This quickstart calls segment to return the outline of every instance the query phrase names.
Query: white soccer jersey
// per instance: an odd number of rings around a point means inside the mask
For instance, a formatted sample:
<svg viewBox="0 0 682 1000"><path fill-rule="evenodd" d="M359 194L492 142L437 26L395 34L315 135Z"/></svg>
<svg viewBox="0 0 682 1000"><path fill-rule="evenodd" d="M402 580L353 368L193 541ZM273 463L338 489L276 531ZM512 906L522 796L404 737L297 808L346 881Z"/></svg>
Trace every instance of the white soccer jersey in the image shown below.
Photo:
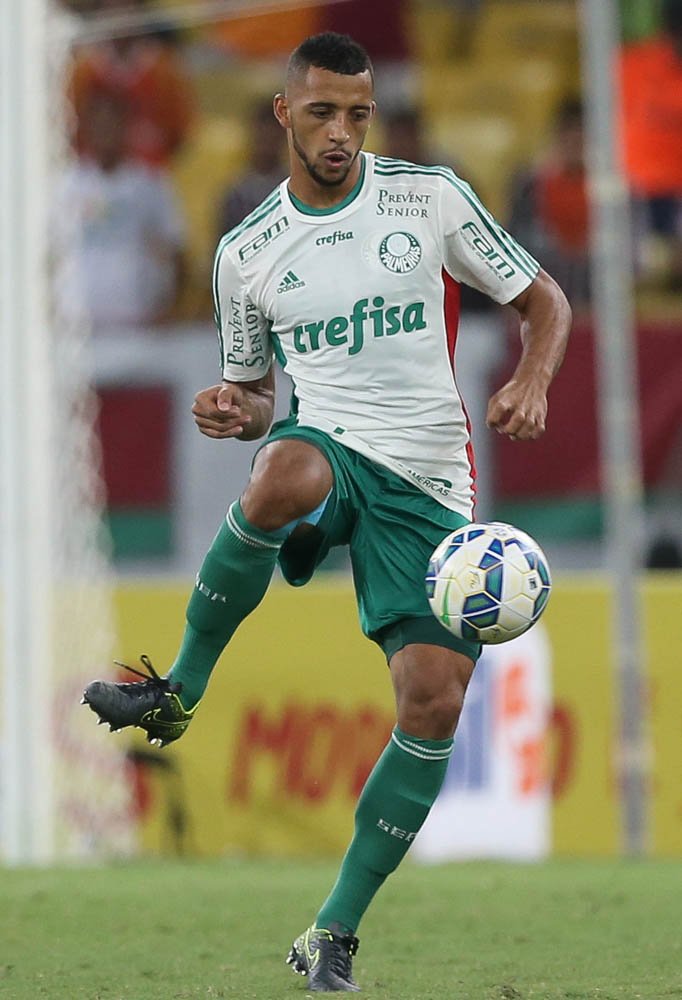
<svg viewBox="0 0 682 1000"><path fill-rule="evenodd" d="M323 430L346 445L408 479L445 506L471 517L475 473L466 412L455 381L454 356L459 314L459 283L471 285L501 304L509 302L529 285L539 270L539 264L506 233L481 204L469 186L446 167L427 167L363 153L361 176L353 191L332 210L309 209L289 194L287 180L218 245L214 273L214 291L224 379L235 382L254 380L266 374L275 355L294 382L296 423Z"/></svg>

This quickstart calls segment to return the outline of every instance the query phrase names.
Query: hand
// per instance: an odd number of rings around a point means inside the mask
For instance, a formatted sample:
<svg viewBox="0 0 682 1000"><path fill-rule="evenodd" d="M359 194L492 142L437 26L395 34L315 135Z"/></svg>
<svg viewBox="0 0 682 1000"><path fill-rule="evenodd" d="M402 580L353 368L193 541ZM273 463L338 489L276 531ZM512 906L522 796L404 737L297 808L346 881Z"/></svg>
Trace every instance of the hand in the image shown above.
<svg viewBox="0 0 682 1000"><path fill-rule="evenodd" d="M487 426L501 434L505 434L512 440L529 440L536 439L544 433L547 410L547 401L545 392L532 384L523 384L512 379L489 399L487 414Z"/></svg>
<svg viewBox="0 0 682 1000"><path fill-rule="evenodd" d="M195 398L192 410L196 424L202 433L211 438L218 439L239 437L252 419L244 410L245 394L236 384L223 384L210 387L199 392Z"/></svg>

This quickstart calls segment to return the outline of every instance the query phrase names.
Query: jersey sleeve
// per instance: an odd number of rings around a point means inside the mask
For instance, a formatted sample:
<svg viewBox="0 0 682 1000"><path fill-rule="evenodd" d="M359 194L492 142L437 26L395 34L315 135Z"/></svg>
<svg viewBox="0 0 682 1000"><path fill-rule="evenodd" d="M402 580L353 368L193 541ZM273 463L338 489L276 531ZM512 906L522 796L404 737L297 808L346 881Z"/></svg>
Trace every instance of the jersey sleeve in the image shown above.
<svg viewBox="0 0 682 1000"><path fill-rule="evenodd" d="M272 365L273 349L270 334L270 323L253 301L242 276L223 242L218 248L214 266L213 287L215 315L220 347L222 377L229 382L254 381L263 377Z"/></svg>
<svg viewBox="0 0 682 1000"><path fill-rule="evenodd" d="M442 230L444 234L444 261L446 269L453 278L478 290L501 304L506 304L526 289L538 273L541 265L507 233L482 204L470 186L449 169L443 176L440 204Z"/></svg>

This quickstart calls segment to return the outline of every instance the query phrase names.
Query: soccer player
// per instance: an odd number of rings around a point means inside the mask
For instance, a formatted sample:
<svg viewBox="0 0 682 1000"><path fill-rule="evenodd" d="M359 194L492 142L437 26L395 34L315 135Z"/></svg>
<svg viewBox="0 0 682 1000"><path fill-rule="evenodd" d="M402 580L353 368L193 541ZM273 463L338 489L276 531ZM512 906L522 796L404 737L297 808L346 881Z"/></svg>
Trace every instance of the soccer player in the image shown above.
<svg viewBox="0 0 682 1000"><path fill-rule="evenodd" d="M439 792L453 746L453 736L479 648L452 635L430 613L423 579L431 552L444 536L472 519L474 472L466 414L455 383L454 354L461 281L516 309L520 317L522 352L513 377L489 400L488 426L516 440L536 439L545 429L548 387L562 360L570 325L570 309L559 287L489 214L466 183L445 167L427 167L361 152L374 113L373 72L367 53L347 36L325 33L305 40L290 57L285 92L274 97L274 114L289 138L290 177L220 243L215 259L214 290L224 381L199 393L193 409L198 428L211 438L253 440L269 432L241 498L230 507L199 572L189 603L184 641L166 678L152 672L142 683L92 682L83 698L113 729L139 725L153 742L177 740L191 722L214 665L236 628L264 597L277 561L288 583L304 585L332 546L349 545L362 630L385 651L395 691L398 722L357 803L355 831L335 884L312 924L294 943L287 959L315 991L358 991L351 972L359 922L378 889L406 854ZM290 417L272 426L274 357L291 373L295 389Z"/></svg>

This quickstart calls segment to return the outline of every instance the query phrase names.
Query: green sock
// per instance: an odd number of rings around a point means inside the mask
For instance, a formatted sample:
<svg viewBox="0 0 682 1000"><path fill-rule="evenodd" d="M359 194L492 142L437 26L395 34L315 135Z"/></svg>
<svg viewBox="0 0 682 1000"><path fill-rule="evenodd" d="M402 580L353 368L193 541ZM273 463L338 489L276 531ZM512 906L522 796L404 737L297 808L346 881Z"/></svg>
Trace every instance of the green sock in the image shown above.
<svg viewBox="0 0 682 1000"><path fill-rule="evenodd" d="M186 612L186 627L179 653L168 674L170 681L182 683L180 698L185 710L194 707L203 694L212 671L220 655L239 625L262 600L271 579L279 550L286 536L286 532L263 532L249 524L242 512L240 504L237 500L229 509L226 519L214 539L199 572Z"/></svg>
<svg viewBox="0 0 682 1000"><path fill-rule="evenodd" d="M343 861L336 883L316 918L317 926L328 928L330 923L339 924L347 930L354 932L372 899L389 874L397 868L422 825L442 785L454 740L428 740L409 736L396 727L389 742L368 778L357 803L354 836Z"/></svg>

